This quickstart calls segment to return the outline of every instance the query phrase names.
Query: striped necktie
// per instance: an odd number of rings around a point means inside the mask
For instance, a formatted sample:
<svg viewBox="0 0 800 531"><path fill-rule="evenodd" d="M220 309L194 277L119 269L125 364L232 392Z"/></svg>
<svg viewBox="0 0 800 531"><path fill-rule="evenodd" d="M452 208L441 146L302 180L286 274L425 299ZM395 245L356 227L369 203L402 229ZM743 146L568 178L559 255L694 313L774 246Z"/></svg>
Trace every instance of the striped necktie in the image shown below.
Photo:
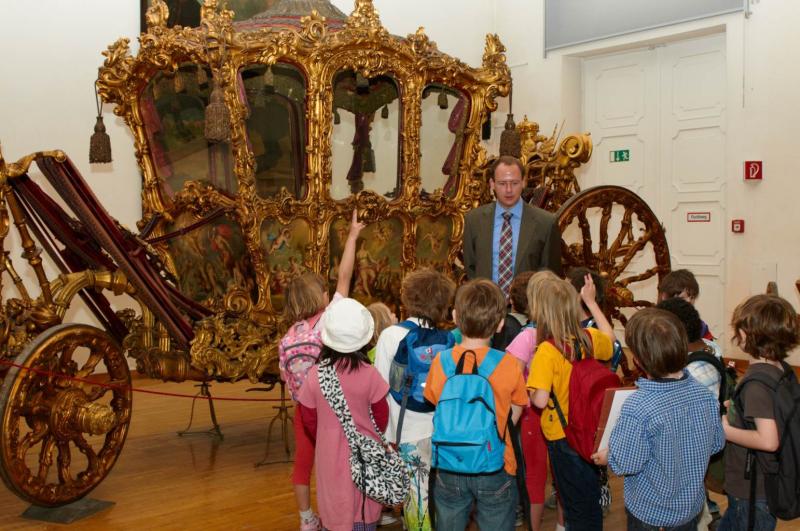
<svg viewBox="0 0 800 531"><path fill-rule="evenodd" d="M506 211L502 213L503 219L503 223L501 229L499 244L498 267L498 284L504 294L508 294L510 284L513 277L513 238L512 227L510 221L512 214Z"/></svg>

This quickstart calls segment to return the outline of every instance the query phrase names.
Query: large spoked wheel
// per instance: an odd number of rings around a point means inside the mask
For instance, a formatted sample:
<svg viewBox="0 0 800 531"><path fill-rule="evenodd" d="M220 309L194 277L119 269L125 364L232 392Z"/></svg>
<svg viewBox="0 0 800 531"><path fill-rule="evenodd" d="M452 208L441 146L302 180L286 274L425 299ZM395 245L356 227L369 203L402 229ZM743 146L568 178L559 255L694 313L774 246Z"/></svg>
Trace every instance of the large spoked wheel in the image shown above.
<svg viewBox="0 0 800 531"><path fill-rule="evenodd" d="M12 367L5 378L0 393L0 411L2 415L2 431L0 435L0 476L8 488L23 499L40 506L60 506L82 498L98 485L111 470L124 444L131 416L130 372L119 345L104 331L84 324L63 324L48 329L33 340L16 359L16 363L24 368Z"/></svg>
<svg viewBox="0 0 800 531"><path fill-rule="evenodd" d="M657 298L657 288L659 280L670 271L670 257L664 230L658 219L643 199L628 189L616 186L598 186L580 192L565 202L557 212L559 226L562 236L562 264L565 271L572 267L583 266L599 272L606 280L606 297L604 310L609 317L618 321L624 326L628 317L636 309L652 305ZM622 367L626 374L630 372L626 367Z"/></svg>

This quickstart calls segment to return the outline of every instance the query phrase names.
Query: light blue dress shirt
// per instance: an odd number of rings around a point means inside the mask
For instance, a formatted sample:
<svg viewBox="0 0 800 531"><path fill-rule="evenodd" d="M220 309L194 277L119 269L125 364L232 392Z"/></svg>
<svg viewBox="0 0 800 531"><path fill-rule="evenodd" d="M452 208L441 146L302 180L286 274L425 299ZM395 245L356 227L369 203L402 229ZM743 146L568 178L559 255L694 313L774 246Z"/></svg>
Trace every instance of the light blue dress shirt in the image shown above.
<svg viewBox="0 0 800 531"><path fill-rule="evenodd" d="M492 279L496 284L498 280L499 252L501 231L504 220L503 213L507 210L497 202L494 217L492 253ZM513 207L508 210L512 215L510 220L512 231L512 268L515 266L523 208L523 202L521 198Z"/></svg>

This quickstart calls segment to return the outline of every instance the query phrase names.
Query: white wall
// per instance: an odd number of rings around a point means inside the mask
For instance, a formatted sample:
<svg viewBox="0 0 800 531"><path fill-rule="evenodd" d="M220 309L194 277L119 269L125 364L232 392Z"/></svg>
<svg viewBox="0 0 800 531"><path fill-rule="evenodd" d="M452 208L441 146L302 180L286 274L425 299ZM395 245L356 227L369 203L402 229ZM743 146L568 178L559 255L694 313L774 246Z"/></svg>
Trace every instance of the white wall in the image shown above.
<svg viewBox="0 0 800 531"><path fill-rule="evenodd" d="M543 0L497 0L496 31L509 50L509 59L515 83L514 112L519 120L524 112L548 132L557 121L566 120L565 132L576 131L581 127L581 92L580 65L581 57L657 44L664 41L695 36L715 31L725 31L727 63L727 167L726 202L729 217L746 219L746 233L734 234L726 230L727 261L724 315L729 317L737 304L751 294L764 292L768 280L776 280L781 294L800 309L800 298L794 285L800 274L800 166L796 155L795 136L800 118L800 105L795 89L800 85L800 71L796 66L800 57L800 36L796 30L796 21L800 19L800 3L787 0L765 0L753 6L753 14L748 20L741 14L717 17L605 40L552 52L545 58L543 52ZM759 183L743 183L743 160L764 160L765 180ZM793 364L800 364L800 349L789 358ZM744 356L741 352L726 344L729 353Z"/></svg>

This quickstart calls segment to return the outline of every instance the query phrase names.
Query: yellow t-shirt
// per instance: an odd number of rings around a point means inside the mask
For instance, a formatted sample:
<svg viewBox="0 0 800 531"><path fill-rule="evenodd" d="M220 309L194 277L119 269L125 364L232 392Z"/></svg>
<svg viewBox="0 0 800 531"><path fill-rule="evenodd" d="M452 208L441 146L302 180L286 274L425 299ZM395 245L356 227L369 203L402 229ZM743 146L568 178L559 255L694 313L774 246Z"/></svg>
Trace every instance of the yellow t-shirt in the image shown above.
<svg viewBox="0 0 800 531"><path fill-rule="evenodd" d="M538 389L554 392L567 422L569 418L569 383L572 369L572 365L556 347L550 341L541 341L533 358L527 383L527 389ZM541 415L541 426L546 439L552 441L564 438L565 434L551 399ZM593 357L601 362L611 359L613 351L613 346L611 340L597 329L587 328L591 337L593 349Z"/></svg>

